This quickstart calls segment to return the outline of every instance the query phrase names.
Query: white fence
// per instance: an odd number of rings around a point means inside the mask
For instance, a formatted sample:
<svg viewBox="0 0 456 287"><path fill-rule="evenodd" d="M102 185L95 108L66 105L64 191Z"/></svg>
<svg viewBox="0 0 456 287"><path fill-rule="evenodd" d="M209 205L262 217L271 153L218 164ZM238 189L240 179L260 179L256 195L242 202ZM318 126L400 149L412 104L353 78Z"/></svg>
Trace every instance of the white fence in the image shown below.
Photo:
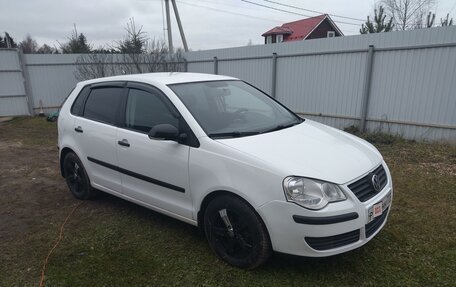
<svg viewBox="0 0 456 287"><path fill-rule="evenodd" d="M275 97L296 112L306 117L340 128L354 125L372 131L382 131L402 135L407 138L421 140L440 140L456 142L456 26L409 31L320 39L296 42L192 52L186 54L186 69L191 72L216 73L234 76L250 82ZM8 114L23 114L38 109L40 101L44 107L55 109L77 82L74 76L76 55L26 55L20 58L11 51L0 51L0 116ZM12 98L1 98L9 93L8 80L2 79L12 68L27 81L18 94L27 94L31 107L27 109L26 103L19 109L14 109ZM14 57L19 60L14 67L3 63L3 59Z"/></svg>

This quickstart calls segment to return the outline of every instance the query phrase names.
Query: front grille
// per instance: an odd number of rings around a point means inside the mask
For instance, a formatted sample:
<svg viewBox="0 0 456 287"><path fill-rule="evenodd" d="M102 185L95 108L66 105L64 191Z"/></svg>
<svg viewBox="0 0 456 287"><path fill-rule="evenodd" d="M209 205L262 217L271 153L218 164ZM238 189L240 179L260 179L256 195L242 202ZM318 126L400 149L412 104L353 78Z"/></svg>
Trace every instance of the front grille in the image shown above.
<svg viewBox="0 0 456 287"><path fill-rule="evenodd" d="M388 212L388 208L383 211L382 215L376 218L367 224L365 226L366 238L368 238L378 230L385 220Z"/></svg>
<svg viewBox="0 0 456 287"><path fill-rule="evenodd" d="M356 196L361 202L364 202L376 195L377 193L372 184L372 178L373 174L377 175L379 180L380 186L380 191L384 188L387 182L387 178L386 171L381 164L379 167L359 180L347 186Z"/></svg>
<svg viewBox="0 0 456 287"><path fill-rule="evenodd" d="M344 246L358 241L360 234L360 230L355 230L347 233L326 237L305 237L305 240L310 247L317 250L326 250Z"/></svg>

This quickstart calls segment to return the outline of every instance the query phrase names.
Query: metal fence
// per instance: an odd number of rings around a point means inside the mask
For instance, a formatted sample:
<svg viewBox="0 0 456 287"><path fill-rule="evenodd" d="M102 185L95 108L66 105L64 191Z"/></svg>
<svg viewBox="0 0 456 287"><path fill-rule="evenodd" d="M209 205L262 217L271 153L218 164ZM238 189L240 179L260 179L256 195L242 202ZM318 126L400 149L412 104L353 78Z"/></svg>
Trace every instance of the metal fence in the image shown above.
<svg viewBox="0 0 456 287"><path fill-rule="evenodd" d="M254 84L273 96L296 112L304 116L338 128L354 125L371 132L378 131L401 135L408 139L427 140L440 140L456 142L456 27L440 27L428 29L332 38L257 46L192 52L187 54L188 70L194 72L216 73L238 77Z"/></svg>
<svg viewBox="0 0 456 287"><path fill-rule="evenodd" d="M379 131L401 135L407 138L421 140L440 140L456 142L456 27L441 27L420 30L352 36L255 46L191 52L185 54L186 61L181 68L191 72L213 73L235 76L253 84L273 96L296 112L308 118L339 128L355 125L372 132ZM42 106L47 111L57 108L76 83L77 55L28 55L22 56L13 50L0 50L0 115L32 114Z"/></svg>

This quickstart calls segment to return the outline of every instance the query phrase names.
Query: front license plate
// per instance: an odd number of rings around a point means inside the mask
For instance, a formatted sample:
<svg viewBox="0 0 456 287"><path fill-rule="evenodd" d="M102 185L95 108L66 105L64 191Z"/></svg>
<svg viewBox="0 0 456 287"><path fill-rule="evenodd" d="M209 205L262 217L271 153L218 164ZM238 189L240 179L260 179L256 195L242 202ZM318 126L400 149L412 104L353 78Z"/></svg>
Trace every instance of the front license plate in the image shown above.
<svg viewBox="0 0 456 287"><path fill-rule="evenodd" d="M388 193L382 200L376 203L368 209L368 223L375 219L377 217L382 215L386 208L390 205L391 201L391 193Z"/></svg>

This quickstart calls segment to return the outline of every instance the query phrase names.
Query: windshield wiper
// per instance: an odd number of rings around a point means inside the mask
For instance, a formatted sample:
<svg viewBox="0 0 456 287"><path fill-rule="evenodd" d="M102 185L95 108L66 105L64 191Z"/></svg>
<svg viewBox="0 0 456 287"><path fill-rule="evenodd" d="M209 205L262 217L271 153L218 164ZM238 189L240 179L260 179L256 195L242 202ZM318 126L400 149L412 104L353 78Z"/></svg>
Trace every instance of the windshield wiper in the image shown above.
<svg viewBox="0 0 456 287"><path fill-rule="evenodd" d="M304 121L298 121L288 124L281 124L276 126L272 128L261 132L262 133L266 133L280 130L291 127L298 124L302 123Z"/></svg>
<svg viewBox="0 0 456 287"><path fill-rule="evenodd" d="M212 133L208 134L209 137L214 138L230 138L247 136L259 134L261 133L257 131L247 132L234 131L232 132L216 133Z"/></svg>

